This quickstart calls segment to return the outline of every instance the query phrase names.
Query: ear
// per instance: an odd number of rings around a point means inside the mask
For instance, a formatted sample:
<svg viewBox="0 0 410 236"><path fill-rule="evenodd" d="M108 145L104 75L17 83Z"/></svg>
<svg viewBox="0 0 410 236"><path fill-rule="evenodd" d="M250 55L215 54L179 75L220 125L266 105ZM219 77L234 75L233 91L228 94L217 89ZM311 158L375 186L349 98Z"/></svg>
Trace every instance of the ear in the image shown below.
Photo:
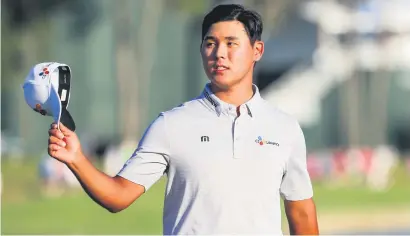
<svg viewBox="0 0 410 236"><path fill-rule="evenodd" d="M259 61L261 59L264 52L264 42L260 41L256 41L254 44L254 61Z"/></svg>

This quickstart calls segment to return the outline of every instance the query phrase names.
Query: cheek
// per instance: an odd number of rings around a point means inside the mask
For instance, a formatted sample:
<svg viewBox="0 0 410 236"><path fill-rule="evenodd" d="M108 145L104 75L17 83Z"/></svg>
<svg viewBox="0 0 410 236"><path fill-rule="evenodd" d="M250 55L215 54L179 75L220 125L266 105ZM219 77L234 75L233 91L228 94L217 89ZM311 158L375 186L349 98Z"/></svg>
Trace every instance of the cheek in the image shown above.
<svg viewBox="0 0 410 236"><path fill-rule="evenodd" d="M202 63L204 67L208 64L209 58L210 58L206 51L201 51L201 55Z"/></svg>
<svg viewBox="0 0 410 236"><path fill-rule="evenodd" d="M206 55L206 51L202 49L200 51L201 58L204 60L205 60L207 56Z"/></svg>
<svg viewBox="0 0 410 236"><path fill-rule="evenodd" d="M231 62L237 70L246 70L250 63L252 63L253 59L252 53L247 50L241 49L237 49L239 50L235 50L231 51L229 56Z"/></svg>
<svg viewBox="0 0 410 236"><path fill-rule="evenodd" d="M201 50L201 56L204 63L205 63L210 60L212 60L212 50Z"/></svg>

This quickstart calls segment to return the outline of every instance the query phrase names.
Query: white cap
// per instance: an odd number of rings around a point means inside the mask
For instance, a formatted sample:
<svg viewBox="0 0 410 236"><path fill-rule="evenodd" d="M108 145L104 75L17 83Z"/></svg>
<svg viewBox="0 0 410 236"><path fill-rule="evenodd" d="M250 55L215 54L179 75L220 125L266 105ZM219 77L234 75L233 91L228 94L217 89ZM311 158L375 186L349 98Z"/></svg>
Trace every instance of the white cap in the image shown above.
<svg viewBox="0 0 410 236"><path fill-rule="evenodd" d="M32 68L27 76L23 85L24 95L26 103L35 111L45 116L52 116L59 127L60 122L73 131L75 130L75 124L73 119L67 109L70 97L71 68L68 65L55 62L44 62L36 65Z"/></svg>

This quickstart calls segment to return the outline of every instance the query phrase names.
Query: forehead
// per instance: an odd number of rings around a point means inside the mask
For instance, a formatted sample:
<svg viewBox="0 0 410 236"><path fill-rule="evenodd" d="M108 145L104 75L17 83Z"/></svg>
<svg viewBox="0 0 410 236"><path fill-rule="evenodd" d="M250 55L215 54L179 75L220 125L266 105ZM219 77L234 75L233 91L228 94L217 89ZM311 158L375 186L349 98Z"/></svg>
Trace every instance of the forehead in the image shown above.
<svg viewBox="0 0 410 236"><path fill-rule="evenodd" d="M221 38L233 36L239 38L246 38L248 37L244 26L241 22L237 21L222 21L220 22L214 23L209 29L206 35L207 36L212 36L216 38Z"/></svg>

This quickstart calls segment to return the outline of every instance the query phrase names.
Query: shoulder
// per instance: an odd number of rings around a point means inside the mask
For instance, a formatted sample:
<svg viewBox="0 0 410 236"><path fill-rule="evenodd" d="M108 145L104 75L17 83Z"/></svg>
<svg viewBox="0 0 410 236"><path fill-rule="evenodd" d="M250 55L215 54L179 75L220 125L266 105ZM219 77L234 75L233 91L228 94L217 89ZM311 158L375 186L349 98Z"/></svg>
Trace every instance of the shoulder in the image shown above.
<svg viewBox="0 0 410 236"><path fill-rule="evenodd" d="M186 122L191 120L195 120L201 117L205 117L209 113L206 106L204 106L203 101L200 97L198 97L191 100L189 100L184 102L179 105L172 108L171 109L160 112L157 119L160 119L167 123L181 123Z"/></svg>
<svg viewBox="0 0 410 236"><path fill-rule="evenodd" d="M152 120L144 132L143 139L147 137L159 137L163 138L168 136L168 134L172 133L179 130L182 127L192 123L194 121L200 110L200 99L194 98L168 110L162 111Z"/></svg>
<svg viewBox="0 0 410 236"><path fill-rule="evenodd" d="M278 128L282 132L286 134L286 138L291 146L296 145L297 148L305 145L304 142L305 137L300 123L297 118L293 115L271 104L268 101L264 100L262 102L262 106L265 116L268 120L268 122L273 122L276 124L272 127L276 127L276 131Z"/></svg>
<svg viewBox="0 0 410 236"><path fill-rule="evenodd" d="M293 130L297 131L302 128L301 127L299 122L295 116L288 113L263 99L261 99L261 109L266 118L274 122L280 124L280 125Z"/></svg>

